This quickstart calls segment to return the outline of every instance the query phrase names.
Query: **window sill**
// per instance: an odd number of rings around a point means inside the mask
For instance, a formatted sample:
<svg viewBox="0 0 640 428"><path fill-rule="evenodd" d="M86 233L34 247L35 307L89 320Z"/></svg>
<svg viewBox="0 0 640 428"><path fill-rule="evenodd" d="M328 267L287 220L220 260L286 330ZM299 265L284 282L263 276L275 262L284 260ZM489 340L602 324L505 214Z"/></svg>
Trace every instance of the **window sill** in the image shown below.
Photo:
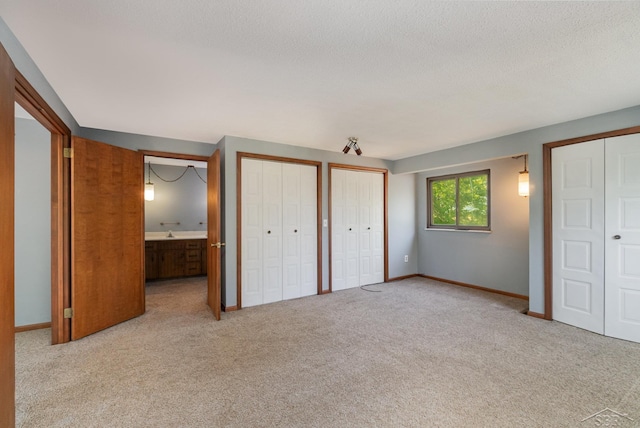
<svg viewBox="0 0 640 428"><path fill-rule="evenodd" d="M435 228L424 228L425 231L446 232L451 232L472 233L490 234L493 232L490 230L475 230L457 229Z"/></svg>

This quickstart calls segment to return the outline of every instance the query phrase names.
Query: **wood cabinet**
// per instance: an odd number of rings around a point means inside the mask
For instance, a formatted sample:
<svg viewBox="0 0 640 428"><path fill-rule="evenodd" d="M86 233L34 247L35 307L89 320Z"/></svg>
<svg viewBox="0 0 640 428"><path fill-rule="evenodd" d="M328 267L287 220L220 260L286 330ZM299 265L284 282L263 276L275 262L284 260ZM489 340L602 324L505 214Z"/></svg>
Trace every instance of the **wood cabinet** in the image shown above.
<svg viewBox="0 0 640 428"><path fill-rule="evenodd" d="M172 240L146 241L145 246L145 276L146 280L173 278L189 276L205 275L207 272L207 248L205 239L195 239L191 240Z"/></svg>
<svg viewBox="0 0 640 428"><path fill-rule="evenodd" d="M158 269L157 246L157 242L151 241L145 241L145 279L150 280L157 279L159 275Z"/></svg>

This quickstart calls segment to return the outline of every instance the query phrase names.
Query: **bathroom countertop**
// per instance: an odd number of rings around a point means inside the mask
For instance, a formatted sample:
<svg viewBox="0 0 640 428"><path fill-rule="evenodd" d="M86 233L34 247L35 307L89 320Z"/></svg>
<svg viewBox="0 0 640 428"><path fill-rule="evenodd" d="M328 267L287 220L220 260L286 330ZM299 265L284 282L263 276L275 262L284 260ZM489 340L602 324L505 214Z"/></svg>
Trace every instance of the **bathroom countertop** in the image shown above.
<svg viewBox="0 0 640 428"><path fill-rule="evenodd" d="M145 232L145 241L173 240L201 239L207 239L207 231L172 231L173 237L168 237L168 232Z"/></svg>

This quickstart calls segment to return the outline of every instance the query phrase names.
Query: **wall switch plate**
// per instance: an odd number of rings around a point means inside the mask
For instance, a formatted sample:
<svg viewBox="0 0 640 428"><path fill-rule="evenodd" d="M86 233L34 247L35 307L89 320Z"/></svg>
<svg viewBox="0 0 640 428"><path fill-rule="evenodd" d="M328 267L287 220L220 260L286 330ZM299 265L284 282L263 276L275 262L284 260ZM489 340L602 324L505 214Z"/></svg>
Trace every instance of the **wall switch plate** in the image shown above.
<svg viewBox="0 0 640 428"><path fill-rule="evenodd" d="M405 255L404 258L404 262L407 263L408 261L408 255Z"/></svg>
<svg viewBox="0 0 640 428"><path fill-rule="evenodd" d="M328 219L323 219L323 227L328 227Z"/></svg>

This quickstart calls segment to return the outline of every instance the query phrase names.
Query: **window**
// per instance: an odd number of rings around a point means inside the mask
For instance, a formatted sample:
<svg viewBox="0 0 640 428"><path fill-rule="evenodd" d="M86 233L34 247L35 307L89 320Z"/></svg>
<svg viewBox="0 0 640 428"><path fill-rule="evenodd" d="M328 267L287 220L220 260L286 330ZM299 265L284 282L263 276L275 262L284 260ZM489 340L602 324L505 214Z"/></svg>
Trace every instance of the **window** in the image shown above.
<svg viewBox="0 0 640 428"><path fill-rule="evenodd" d="M432 228L466 230L490 230L490 205L489 196L490 170L484 170L459 174L427 178L427 227Z"/></svg>

